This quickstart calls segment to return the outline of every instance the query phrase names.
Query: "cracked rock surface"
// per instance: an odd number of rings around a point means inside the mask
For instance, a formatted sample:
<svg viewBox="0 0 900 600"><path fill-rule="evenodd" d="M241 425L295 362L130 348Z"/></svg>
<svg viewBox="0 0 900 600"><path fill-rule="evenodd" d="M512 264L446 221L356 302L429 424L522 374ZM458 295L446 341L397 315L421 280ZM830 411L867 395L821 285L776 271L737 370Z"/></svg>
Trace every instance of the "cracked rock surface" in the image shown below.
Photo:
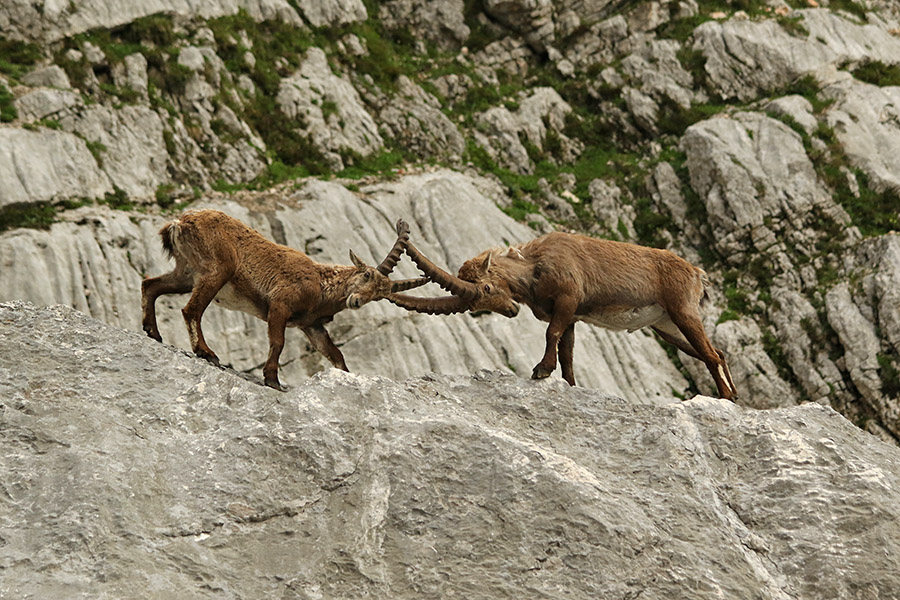
<svg viewBox="0 0 900 600"><path fill-rule="evenodd" d="M282 394L132 332L105 325L65 306L37 307L17 300L0 306L0 443L4 449L0 481L0 597L19 598L536 598L894 598L900 583L900 451L853 426L836 412L816 404L758 411L703 397L664 407L637 404L551 380L536 383L488 370L473 376L430 375L401 381L329 370Z"/></svg>

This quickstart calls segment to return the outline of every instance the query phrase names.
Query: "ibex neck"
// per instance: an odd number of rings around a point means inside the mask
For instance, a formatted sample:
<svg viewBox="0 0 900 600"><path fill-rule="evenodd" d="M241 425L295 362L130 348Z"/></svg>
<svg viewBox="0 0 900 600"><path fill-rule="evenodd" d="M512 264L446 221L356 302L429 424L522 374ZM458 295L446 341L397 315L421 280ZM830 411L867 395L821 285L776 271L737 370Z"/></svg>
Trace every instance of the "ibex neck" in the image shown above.
<svg viewBox="0 0 900 600"><path fill-rule="evenodd" d="M494 269L501 274L506 282L513 297L518 302L526 302L531 295L531 289L534 278L533 276L534 266L530 261L511 257L501 256L494 259L495 263Z"/></svg>
<svg viewBox="0 0 900 600"><path fill-rule="evenodd" d="M357 271L356 267L341 265L321 265L321 290L323 299L341 306L345 304L349 295L348 287L350 277Z"/></svg>

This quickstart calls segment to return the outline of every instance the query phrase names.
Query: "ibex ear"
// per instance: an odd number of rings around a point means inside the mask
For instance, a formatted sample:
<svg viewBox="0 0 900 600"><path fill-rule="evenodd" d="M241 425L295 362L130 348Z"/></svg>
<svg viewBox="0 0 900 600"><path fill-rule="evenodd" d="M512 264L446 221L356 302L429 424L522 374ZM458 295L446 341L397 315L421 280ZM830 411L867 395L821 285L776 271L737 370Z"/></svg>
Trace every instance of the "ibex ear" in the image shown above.
<svg viewBox="0 0 900 600"><path fill-rule="evenodd" d="M482 275L486 275L490 268L492 260L493 252L488 252L487 255L480 265L479 269Z"/></svg>
<svg viewBox="0 0 900 600"><path fill-rule="evenodd" d="M351 260L356 267L360 271L364 271L368 268L367 264L360 259L351 249L349 253Z"/></svg>

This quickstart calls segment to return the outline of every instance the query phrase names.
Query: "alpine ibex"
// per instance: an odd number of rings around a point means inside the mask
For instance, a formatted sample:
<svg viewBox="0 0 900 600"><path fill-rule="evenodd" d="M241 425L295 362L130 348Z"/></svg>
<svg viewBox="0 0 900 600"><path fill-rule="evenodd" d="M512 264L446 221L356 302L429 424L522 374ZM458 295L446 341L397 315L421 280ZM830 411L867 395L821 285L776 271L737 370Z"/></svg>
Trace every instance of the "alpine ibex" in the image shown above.
<svg viewBox="0 0 900 600"><path fill-rule="evenodd" d="M300 251L273 243L240 221L216 210L187 211L178 219L165 224L159 232L164 250L176 263L172 272L142 281L143 330L152 338L162 341L156 321L155 304L159 295L188 293L192 294L182 311L194 353L218 365L218 358L205 341L201 327L202 314L213 300L225 308L242 311L266 321L268 325L269 351L263 370L265 385L282 390L278 377L278 360L283 348L285 326L300 327L314 347L339 369L348 370L341 352L335 345L323 326L344 308L358 308L368 302L385 298L392 293L423 285L428 279L393 281L387 277L397 263L408 237L409 226L400 220L397 225L398 238L390 253L377 268L369 267L351 251L350 256L354 266L333 265L317 263Z"/></svg>
<svg viewBox="0 0 900 600"><path fill-rule="evenodd" d="M557 367L557 348L563 377L570 385L576 385L573 370L574 327L578 320L613 330L635 330L649 326L665 340L692 357L704 362L711 374L723 399L735 399L737 394L723 353L712 345L703 328L699 310L709 284L706 273L669 251L566 233L554 232L505 250L491 249L465 262L455 277L436 266L408 241L405 250L426 276L451 293L449 297L423 298L400 294L388 296L390 301L409 310L431 314L447 314L468 311L494 311L509 317L517 316L520 302L528 305L537 318L549 322L544 357L533 369L532 379L547 378Z"/></svg>

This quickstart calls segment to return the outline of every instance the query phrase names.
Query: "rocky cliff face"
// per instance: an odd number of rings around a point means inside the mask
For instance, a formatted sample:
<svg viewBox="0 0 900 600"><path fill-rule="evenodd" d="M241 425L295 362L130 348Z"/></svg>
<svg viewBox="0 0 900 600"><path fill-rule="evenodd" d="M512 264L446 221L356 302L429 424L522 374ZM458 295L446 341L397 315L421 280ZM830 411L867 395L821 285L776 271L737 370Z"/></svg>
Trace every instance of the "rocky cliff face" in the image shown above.
<svg viewBox="0 0 900 600"><path fill-rule="evenodd" d="M752 1L537 2L225 0L57 3L42 10L23 0L0 6L0 224L0 298L70 305L115 325L138 328L138 280L166 270L153 231L176 210L191 205L221 206L271 236L327 261L345 262L349 246L373 259L384 251L398 216L414 222L414 239L450 269L487 247L509 244L557 227L672 249L709 271L716 289L707 324L715 343L726 352L745 404L760 408L812 401L833 407L855 423L891 441L900 436L900 305L895 291L900 280L897 100L900 83L900 24L894 3L833 0L819 8ZM338 318L333 328L354 371L399 378L431 372L462 375L481 368L506 369L526 377L542 346L542 327L529 316L421 318L376 304ZM690 358L670 356L645 334L609 334L579 327L575 374L585 386L643 401L661 402L711 390L705 369ZM208 329L217 350L240 371L253 372L266 352L261 324L211 310ZM285 380L296 385L324 365L304 344L296 343L286 355ZM186 346L174 301L163 308L165 338Z"/></svg>
<svg viewBox="0 0 900 600"><path fill-rule="evenodd" d="M435 375L399 380L327 369L283 394L132 332L100 323L69 307L0 303L0 442L5 451L0 477L0 597L7 598L481 598L564 597L581 599L656 598L863 599L896 598L900 584L900 450L860 430L831 409L815 403L763 412L704 397L662 407L641 405L551 379L539 383L486 369L466 376Z"/></svg>

